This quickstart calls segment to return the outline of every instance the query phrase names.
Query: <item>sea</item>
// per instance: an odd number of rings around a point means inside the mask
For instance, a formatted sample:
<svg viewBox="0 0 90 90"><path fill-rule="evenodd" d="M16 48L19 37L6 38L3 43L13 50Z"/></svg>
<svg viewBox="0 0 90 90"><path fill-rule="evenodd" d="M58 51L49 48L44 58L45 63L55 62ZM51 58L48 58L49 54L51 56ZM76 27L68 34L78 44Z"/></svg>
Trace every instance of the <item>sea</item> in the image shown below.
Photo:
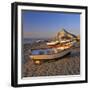
<svg viewBox="0 0 90 90"><path fill-rule="evenodd" d="M38 41L43 41L41 42L45 41L49 41L51 39L47 38L25 38L23 39L22 40L23 44L32 44Z"/></svg>

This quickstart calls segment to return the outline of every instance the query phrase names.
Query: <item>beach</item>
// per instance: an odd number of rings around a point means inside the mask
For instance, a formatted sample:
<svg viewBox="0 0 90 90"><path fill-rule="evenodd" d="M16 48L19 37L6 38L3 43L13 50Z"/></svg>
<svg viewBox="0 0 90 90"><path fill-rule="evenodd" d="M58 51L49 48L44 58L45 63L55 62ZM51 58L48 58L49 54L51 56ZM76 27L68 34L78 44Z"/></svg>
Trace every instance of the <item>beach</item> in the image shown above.
<svg viewBox="0 0 90 90"><path fill-rule="evenodd" d="M72 48L71 53L68 55L62 58L55 60L51 60L43 61L43 63L39 65L36 65L29 57L30 53L30 49L35 49L39 48L37 49L42 48L47 48L46 43L44 42L39 43L37 44L38 43L28 44L30 43L23 44L23 55L24 59L22 61L22 77L30 77L45 76L49 76L64 75L79 75L80 73L80 47L74 48Z"/></svg>

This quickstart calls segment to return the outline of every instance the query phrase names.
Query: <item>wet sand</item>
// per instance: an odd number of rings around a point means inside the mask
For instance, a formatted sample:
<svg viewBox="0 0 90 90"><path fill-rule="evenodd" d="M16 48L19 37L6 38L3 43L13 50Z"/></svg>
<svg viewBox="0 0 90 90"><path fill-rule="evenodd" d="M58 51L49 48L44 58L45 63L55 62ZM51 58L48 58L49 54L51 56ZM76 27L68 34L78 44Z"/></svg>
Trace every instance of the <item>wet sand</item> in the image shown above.
<svg viewBox="0 0 90 90"><path fill-rule="evenodd" d="M24 60L22 62L22 77L29 77L44 76L49 76L64 75L79 75L80 73L80 50L79 46L78 48L73 48L71 53L68 55L64 57L57 60L50 60L46 61L39 65L34 64L33 62L34 61L29 58L30 53L29 51L32 47L33 49L36 48L34 49L38 48L45 47L47 48L45 44L46 43L43 43L41 44L36 45L38 44L29 45L31 44L24 44L23 49L24 47L23 55L24 53Z"/></svg>

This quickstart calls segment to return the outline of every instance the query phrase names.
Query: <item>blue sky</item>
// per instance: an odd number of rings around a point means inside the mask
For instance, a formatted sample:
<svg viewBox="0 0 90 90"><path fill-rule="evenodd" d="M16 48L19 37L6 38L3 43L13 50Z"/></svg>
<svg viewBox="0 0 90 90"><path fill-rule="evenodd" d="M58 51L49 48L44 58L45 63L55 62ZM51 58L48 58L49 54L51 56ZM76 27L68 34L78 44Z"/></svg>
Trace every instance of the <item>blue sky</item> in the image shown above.
<svg viewBox="0 0 90 90"><path fill-rule="evenodd" d="M26 38L50 38L55 36L57 32L58 32L63 28L64 28L68 31L74 34L78 35L80 32L80 14L71 13L67 13L57 12L59 13L55 12L48 12L32 11L22 11L22 17L23 37Z"/></svg>

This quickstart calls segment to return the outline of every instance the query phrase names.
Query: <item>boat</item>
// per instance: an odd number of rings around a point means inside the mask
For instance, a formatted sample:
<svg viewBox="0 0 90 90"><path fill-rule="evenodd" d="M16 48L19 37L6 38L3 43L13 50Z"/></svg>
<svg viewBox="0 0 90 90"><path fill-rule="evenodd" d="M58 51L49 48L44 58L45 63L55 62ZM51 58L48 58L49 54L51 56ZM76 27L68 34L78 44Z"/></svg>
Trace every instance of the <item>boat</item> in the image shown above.
<svg viewBox="0 0 90 90"><path fill-rule="evenodd" d="M48 46L51 45L55 45L59 43L59 41L54 41L46 43Z"/></svg>
<svg viewBox="0 0 90 90"><path fill-rule="evenodd" d="M52 54L47 54L39 55L41 54L37 55L30 55L30 57L35 63L36 64L40 64L42 60L52 60L57 59L63 57L71 52L71 50L69 49L61 50L57 52L56 53L57 49L53 49L55 52Z"/></svg>
<svg viewBox="0 0 90 90"><path fill-rule="evenodd" d="M62 43L55 45L47 46L50 48L56 48L58 50L63 50L71 48L73 45L71 42L67 42L69 43L62 44Z"/></svg>

